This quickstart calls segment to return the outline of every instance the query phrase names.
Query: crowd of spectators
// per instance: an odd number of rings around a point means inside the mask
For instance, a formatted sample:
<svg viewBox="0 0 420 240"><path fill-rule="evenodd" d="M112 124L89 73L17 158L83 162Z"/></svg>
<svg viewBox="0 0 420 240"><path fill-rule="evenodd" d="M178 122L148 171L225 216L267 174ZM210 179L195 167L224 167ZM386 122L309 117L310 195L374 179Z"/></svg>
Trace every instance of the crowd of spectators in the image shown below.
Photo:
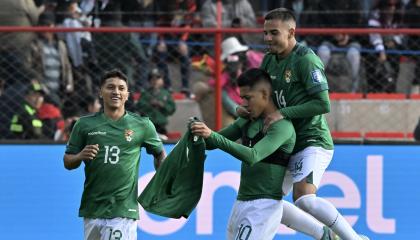
<svg viewBox="0 0 420 240"><path fill-rule="evenodd" d="M171 95L172 91L179 91L189 98L194 98L190 84L195 83L192 77L192 56L213 55L212 35L179 33L175 34L163 34L67 32L63 33L43 32L0 32L0 119L3 123L0 129L0 138L11 138L24 139L43 138L65 141L74 121L82 115L99 110L100 102L97 97L99 78L104 71L115 68L120 69L128 75L130 92L139 93L140 99L131 99L128 109L149 116L154 109L155 124L163 136L166 132L167 117L176 110ZM122 27L216 27L217 0L175 0L171 1L157 0L1 0L0 5L0 25L8 26L87 27ZM402 56L415 64L410 81L414 85L420 85L420 56L415 50L420 46L419 35L382 35L373 33L368 35L339 34L328 36L301 35L298 40L312 47L324 63L332 91L351 92L395 92ZM222 0L222 27L261 27L261 16L271 8L284 7L294 10L299 27L333 28L420 28L420 0L335 0L304 0L260 1L258 5L248 0ZM223 71L223 102L226 113L234 118L233 106L240 103L240 98L236 97L235 80L239 73L249 68L249 60L257 62L263 52L262 37L255 34L225 34L222 60L225 67ZM210 76L205 86L208 92L213 83ZM177 75L169 67L176 66L179 70ZM29 123L22 124L23 119Z"/></svg>

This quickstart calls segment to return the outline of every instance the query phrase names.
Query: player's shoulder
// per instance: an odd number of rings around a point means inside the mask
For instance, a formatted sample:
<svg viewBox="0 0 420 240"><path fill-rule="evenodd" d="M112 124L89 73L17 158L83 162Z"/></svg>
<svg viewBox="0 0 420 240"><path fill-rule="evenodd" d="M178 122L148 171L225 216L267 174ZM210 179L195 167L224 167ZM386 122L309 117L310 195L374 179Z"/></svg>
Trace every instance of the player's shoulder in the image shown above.
<svg viewBox="0 0 420 240"><path fill-rule="evenodd" d="M284 118L282 119L277 121L272 124L274 126L277 128L282 129L286 128L284 127L291 128L289 127L293 128L293 124L291 120L289 119Z"/></svg>
<svg viewBox="0 0 420 240"><path fill-rule="evenodd" d="M149 117L139 115L139 114L133 112L127 111L126 112L126 113L130 121L134 121L138 123L139 124L147 124L151 123L151 119L150 121Z"/></svg>
<svg viewBox="0 0 420 240"><path fill-rule="evenodd" d="M301 58L305 57L309 57L316 56L316 55L310 47L309 49L309 47L299 43L297 43L295 49L294 48L294 53L297 57L301 57Z"/></svg>
<svg viewBox="0 0 420 240"><path fill-rule="evenodd" d="M89 123L95 121L97 121L102 113L103 112L95 112L97 113L92 113L84 115L81 116L78 120L79 124L85 123Z"/></svg>

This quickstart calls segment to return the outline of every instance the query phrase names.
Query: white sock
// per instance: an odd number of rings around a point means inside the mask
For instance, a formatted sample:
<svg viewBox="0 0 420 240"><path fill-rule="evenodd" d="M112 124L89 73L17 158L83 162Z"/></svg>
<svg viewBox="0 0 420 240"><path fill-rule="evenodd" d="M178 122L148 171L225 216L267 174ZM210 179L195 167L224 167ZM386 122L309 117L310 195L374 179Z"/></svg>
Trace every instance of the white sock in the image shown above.
<svg viewBox="0 0 420 240"><path fill-rule="evenodd" d="M281 223L294 230L308 235L316 239L321 239L323 235L324 231L323 229L323 225L313 217L299 208L293 204L287 201L283 200L283 213Z"/></svg>
<svg viewBox="0 0 420 240"><path fill-rule="evenodd" d="M296 206L297 206L314 217L321 222L332 229L341 239L346 240L356 240L360 238L350 225L332 204L324 199L318 197L314 194L309 194L301 197L295 201Z"/></svg>

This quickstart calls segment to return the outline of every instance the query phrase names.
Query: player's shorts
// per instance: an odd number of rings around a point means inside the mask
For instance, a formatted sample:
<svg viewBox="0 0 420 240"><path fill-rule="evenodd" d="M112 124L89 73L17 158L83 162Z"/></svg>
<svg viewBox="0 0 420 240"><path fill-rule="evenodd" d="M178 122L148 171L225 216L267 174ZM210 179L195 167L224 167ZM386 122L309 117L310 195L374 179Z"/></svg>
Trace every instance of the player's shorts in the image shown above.
<svg viewBox="0 0 420 240"><path fill-rule="evenodd" d="M283 209L283 204L282 200L264 199L256 199L258 200L244 201L236 201L233 206L228 224L227 233L227 240L269 240L273 239L279 227L281 221Z"/></svg>
<svg viewBox="0 0 420 240"><path fill-rule="evenodd" d="M327 150L321 147L307 147L301 151L291 156L286 173L283 183L283 191L284 195L289 194L291 190L294 183L302 181L306 176L308 182L314 184L318 188L322 177L326 169L329 165L332 159L334 150Z"/></svg>
<svg viewBox="0 0 420 240"><path fill-rule="evenodd" d="M84 218L84 240L137 240L137 220L125 218L101 219L96 219Z"/></svg>

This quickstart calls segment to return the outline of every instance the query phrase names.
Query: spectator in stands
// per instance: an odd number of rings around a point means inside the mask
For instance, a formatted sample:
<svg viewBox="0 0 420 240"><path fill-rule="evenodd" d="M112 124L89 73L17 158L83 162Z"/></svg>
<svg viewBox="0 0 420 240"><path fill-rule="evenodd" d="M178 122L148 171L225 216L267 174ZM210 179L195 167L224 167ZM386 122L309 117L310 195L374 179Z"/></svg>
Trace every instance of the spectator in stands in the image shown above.
<svg viewBox="0 0 420 240"><path fill-rule="evenodd" d="M80 117L81 116L79 107L78 105L74 103L74 99L67 99L63 104L63 121L60 122L54 135L54 141L68 141L71 131L73 127L76 122Z"/></svg>
<svg viewBox="0 0 420 240"><path fill-rule="evenodd" d="M368 92L395 92L396 88L396 76L398 75L399 67L399 55L395 54L390 54L387 50L397 50L403 48L403 40L401 35L382 35L375 33L369 35L371 45L372 45L377 53L373 56L371 55L367 56L367 63L373 63L366 66ZM368 23L368 26L374 28L397 28L401 26L403 10L401 0L379 0L372 10L370 16Z"/></svg>
<svg viewBox="0 0 420 240"><path fill-rule="evenodd" d="M11 84L9 84L7 88L5 88L3 93L0 97L0 110L1 108L0 117L0 122L7 124L5 124L0 124L0 138L5 138L8 136L10 126L6 123L8 123L17 110L15 109L19 109L25 93L26 86L32 82L38 82L39 77L37 76L36 72L25 68L22 66L16 66L20 68L16 73Z"/></svg>
<svg viewBox="0 0 420 240"><path fill-rule="evenodd" d="M59 107L53 103L49 101L48 96L46 96L43 103L37 112L38 118L42 121L43 125L42 127L43 133L44 136L49 139L53 139L56 131L57 131L59 124L62 120L62 116L61 111Z"/></svg>
<svg viewBox="0 0 420 240"><path fill-rule="evenodd" d="M166 125L168 124L168 117L174 113L176 109L175 103L170 92L164 88L163 75L159 71L159 69L155 68L149 73L149 83L150 87L142 92L139 100L136 105L136 110L143 116L148 116L155 126L160 138L163 140L168 140L167 133Z"/></svg>
<svg viewBox="0 0 420 240"><path fill-rule="evenodd" d="M251 5L248 0L226 0L222 2L222 27L230 27L234 19L239 19L242 27L256 27L256 20L255 13ZM202 6L201 12L201 16L202 22L204 27L217 27L217 0L206 0Z"/></svg>
<svg viewBox="0 0 420 240"><path fill-rule="evenodd" d="M160 10L156 0L122 0L122 11L125 12L123 18L123 22L127 25L133 27L141 27L148 28L155 27L158 17ZM141 34L135 34L146 48L145 55L146 53L148 57L152 56L153 50L157 43L157 33L143 33Z"/></svg>
<svg viewBox="0 0 420 240"><path fill-rule="evenodd" d="M359 91L360 80L361 50L361 46L358 41L354 37L344 33L338 33L331 37L327 37L321 44L317 52L325 67L325 71L328 77L329 81L330 90L340 92L355 92ZM341 28L358 27L362 27L362 18L360 1L356 0L349 1L347 0L338 0L334 1L322 0L319 3L319 9L321 13L319 15L319 20L322 27L336 27Z"/></svg>
<svg viewBox="0 0 420 240"><path fill-rule="evenodd" d="M83 102L81 103L82 105L82 115L85 114L90 114L95 113L100 111L102 106L99 97L96 95L89 95L85 97Z"/></svg>
<svg viewBox="0 0 420 240"><path fill-rule="evenodd" d="M256 27L256 18L254 10L252 6L248 0L223 0L222 3L222 20L221 27L227 28L228 27L240 27L249 28ZM201 15L202 23L203 27L217 27L217 0L206 0L203 4L201 10ZM241 40L243 44L249 44L254 43L258 40L255 38L255 34L242 34Z"/></svg>
<svg viewBox="0 0 420 240"><path fill-rule="evenodd" d="M123 24L132 27L155 27L157 16L160 11L156 0L124 0L120 2L122 2L121 9L124 13L123 18ZM157 44L157 33L131 33L132 37L141 57L141 65L145 68L149 69L150 65L150 59ZM141 89L146 87L147 83L147 78L148 72L140 68L136 70L138 77L138 83L135 90L139 91Z"/></svg>
<svg viewBox="0 0 420 240"><path fill-rule="evenodd" d="M0 77L6 86L12 84L17 75L20 70L18 66L23 66L27 63L24 61L28 58L30 42L37 36L31 32L0 32ZM0 0L0 26L36 26L40 14L44 8L43 6L37 7L33 0Z"/></svg>
<svg viewBox="0 0 420 240"><path fill-rule="evenodd" d="M322 61L325 67L325 71L329 80L330 86L330 90L336 92L358 92L360 84L360 77L361 53L361 45L353 39L349 34L340 33L333 36L333 38L328 41L323 42L318 49L317 54Z"/></svg>
<svg viewBox="0 0 420 240"><path fill-rule="evenodd" d="M185 94L187 97L191 97L190 92L189 85L191 70L190 50L186 42L189 38L189 34L185 33L180 35L172 34L162 34L159 36L157 45L155 51L154 60L157 66L163 74L165 87L170 91L172 91L172 77L169 71L168 62L175 58L179 60L180 73L181 77L181 92ZM178 0L174 1L158 1L159 6L158 7L162 13L159 16L157 22L157 26L164 27L178 27L189 28L192 26L197 6L195 0ZM169 42L173 42L170 45Z"/></svg>
<svg viewBox="0 0 420 240"><path fill-rule="evenodd" d="M72 68L69 59L65 43L57 38L56 34L52 32L41 32L38 38L33 41L31 45L31 57L29 63L30 67L36 71L41 76L41 81L46 87L46 93L56 105L60 105L61 100L60 100L63 95L74 91L74 86ZM45 26L54 27L55 23L55 19L53 13L49 12L44 12L39 19L39 26Z"/></svg>
<svg viewBox="0 0 420 240"><path fill-rule="evenodd" d="M104 72L110 69L120 69L128 74L128 79L132 79L132 81L128 83L130 88L134 91L138 90L141 85L141 79L139 76L139 72L143 70L142 63L145 63L142 54L141 56L142 49L137 39L135 39L131 33L94 33L94 45L97 58L99 71ZM108 27L123 27L121 7L122 3L119 1L107 1L107 4L101 4L98 16L100 19L101 26Z"/></svg>
<svg viewBox="0 0 420 240"><path fill-rule="evenodd" d="M98 78L96 72L97 68L97 60L92 41L92 37L90 32L67 32L62 34L66 44L73 69L74 80L76 88L82 88L91 93L94 92L93 86L99 85ZM69 0L60 4L57 10L57 14L60 13L62 20L56 22L63 27L74 28L82 28L91 26L91 19L81 12L77 0Z"/></svg>
<svg viewBox="0 0 420 240"><path fill-rule="evenodd" d="M236 83L237 77L243 72L251 68L259 67L263 57L263 53L252 50L247 46L241 44L237 38L233 37L229 37L222 42L222 49L221 60L223 61L224 67L221 78L222 95L223 117L222 122L223 126L226 126L234 121L237 116L236 111L237 106L242 103L239 92L239 88ZM211 94L215 85L215 79L210 79L208 83L202 82L195 84L194 88L197 102L203 100L207 94Z"/></svg>
<svg viewBox="0 0 420 240"><path fill-rule="evenodd" d="M297 27L310 27L308 28L314 27L316 28L320 26L319 11L319 5L318 1L304 0L284 0L281 6L285 8L290 9L295 13L297 23ZM312 46L318 46L322 42L320 36L304 35L300 36L297 36L299 42L305 45Z"/></svg>
<svg viewBox="0 0 420 240"><path fill-rule="evenodd" d="M420 27L420 0L411 0L407 6L405 11L404 18L404 25L409 28L415 28L419 29ZM417 54L412 56L413 60L415 61L416 65L414 72L412 81L413 85L415 85L419 86L420 84L420 54ZM415 50L420 48L420 36L418 35L408 35L407 38L407 48L410 50Z"/></svg>
<svg viewBox="0 0 420 240"><path fill-rule="evenodd" d="M43 133L43 125L42 121L38 118L37 113L38 109L42 106L44 99L44 93L42 87L40 83L36 81L32 81L24 87L24 99L20 102L19 107L15 112L11 119L10 118L8 122L9 128L8 138L15 139L37 139L44 138Z"/></svg>

